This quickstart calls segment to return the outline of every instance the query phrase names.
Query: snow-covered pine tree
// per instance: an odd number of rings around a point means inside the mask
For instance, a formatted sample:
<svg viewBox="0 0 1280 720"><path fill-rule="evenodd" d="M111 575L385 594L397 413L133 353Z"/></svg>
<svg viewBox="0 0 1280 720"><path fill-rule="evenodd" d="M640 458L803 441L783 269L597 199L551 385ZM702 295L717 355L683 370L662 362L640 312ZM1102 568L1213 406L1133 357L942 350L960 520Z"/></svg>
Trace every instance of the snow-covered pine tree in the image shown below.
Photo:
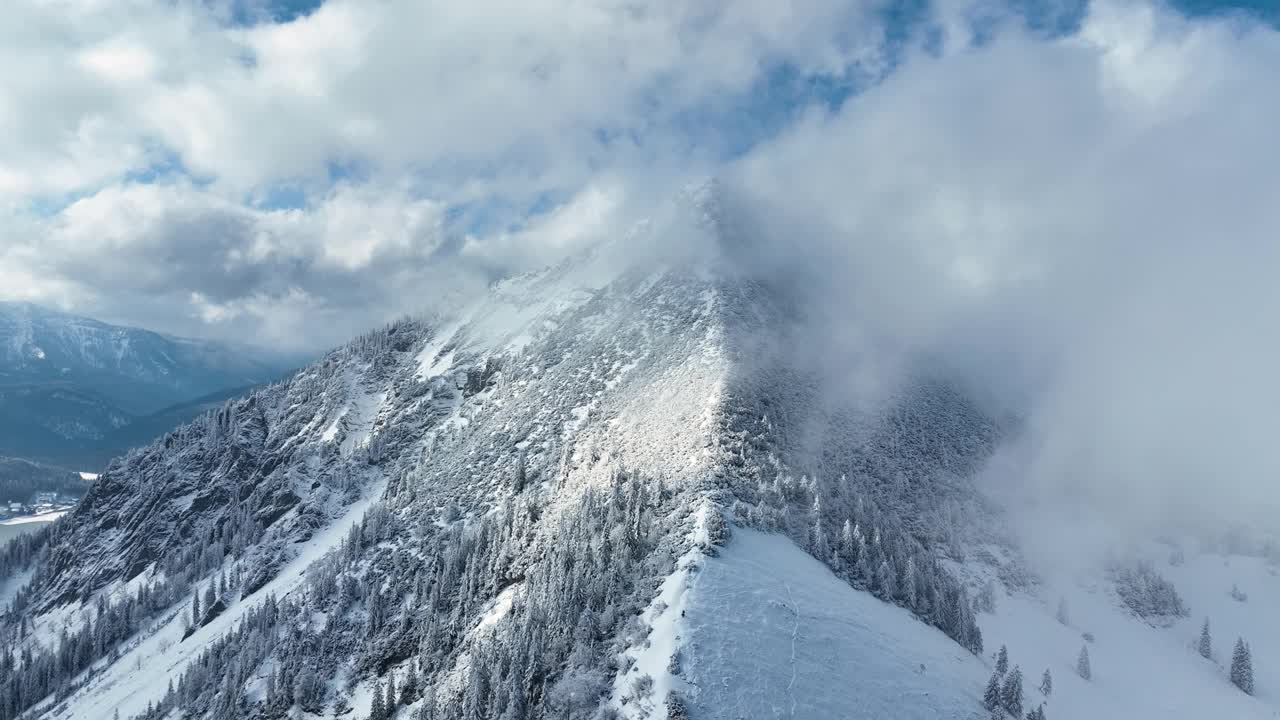
<svg viewBox="0 0 1280 720"><path fill-rule="evenodd" d="M900 584L900 592L902 601L908 609L914 610L919 607L919 589L917 581L918 576L918 572L914 557L909 555L903 574L902 582Z"/></svg>
<svg viewBox="0 0 1280 720"><path fill-rule="evenodd" d="M1002 676L1008 671L1008 655L1007 646L1002 645L996 655L996 659L995 670L998 676Z"/></svg>
<svg viewBox="0 0 1280 720"><path fill-rule="evenodd" d="M983 698L983 707L990 713L995 713L1001 706L1001 674L997 669L992 675L985 690Z"/></svg>
<svg viewBox="0 0 1280 720"><path fill-rule="evenodd" d="M1052 694L1053 686L1052 676L1049 669L1047 667L1043 674L1039 689L1042 695L1047 698Z"/></svg>
<svg viewBox="0 0 1280 720"><path fill-rule="evenodd" d="M689 716L687 706L682 694L674 690L668 692L666 699L667 720L689 720Z"/></svg>
<svg viewBox="0 0 1280 720"><path fill-rule="evenodd" d="M1043 704L1040 704L1038 707L1029 711L1026 716L1026 720L1046 720Z"/></svg>
<svg viewBox="0 0 1280 720"><path fill-rule="evenodd" d="M816 557L828 563L832 562L833 556L829 542L820 517L815 519L811 532L812 542L812 554Z"/></svg>
<svg viewBox="0 0 1280 720"><path fill-rule="evenodd" d="M1206 617L1203 623L1201 632L1198 643L1198 652L1201 657L1208 659L1212 659L1212 645L1209 619Z"/></svg>
<svg viewBox="0 0 1280 720"><path fill-rule="evenodd" d="M1111 571L1117 594L1132 612L1144 619L1175 618L1189 616L1189 611L1172 583L1163 577L1149 563L1141 562L1135 567L1126 567L1116 568Z"/></svg>
<svg viewBox="0 0 1280 720"><path fill-rule="evenodd" d="M1060 600L1057 608L1056 617L1057 621L1064 626L1069 625L1069 616L1065 598L1060 598Z"/></svg>
<svg viewBox="0 0 1280 720"><path fill-rule="evenodd" d="M895 572L888 559L882 560L876 572L875 579L875 594L883 600L887 601L891 601L896 593Z"/></svg>
<svg viewBox="0 0 1280 720"><path fill-rule="evenodd" d="M845 564L850 566L856 563L858 546L855 536L852 521L847 517L843 523L839 540L839 552Z"/></svg>
<svg viewBox="0 0 1280 720"><path fill-rule="evenodd" d="M1234 649L1230 671L1230 679L1233 684L1248 695L1254 695L1254 678L1250 647L1243 641L1243 637L1238 639Z"/></svg>
<svg viewBox="0 0 1280 720"><path fill-rule="evenodd" d="M1015 665L1006 679L1001 689L1001 706L1016 718L1022 716L1023 700L1022 674L1020 668Z"/></svg>
<svg viewBox="0 0 1280 720"><path fill-rule="evenodd" d="M368 720L387 720L387 715L384 698L384 687L380 684L376 684L372 691L371 704Z"/></svg>
<svg viewBox="0 0 1280 720"><path fill-rule="evenodd" d="M215 581L211 580L205 591L202 605L206 613L207 613L217 600Z"/></svg>
<svg viewBox="0 0 1280 720"><path fill-rule="evenodd" d="M415 716L415 720L436 720L436 714L437 697L434 685L427 685L423 688L422 697L422 702Z"/></svg>
<svg viewBox="0 0 1280 720"><path fill-rule="evenodd" d="M512 480L512 490L517 494L522 492L527 484L528 477L527 464L527 457L525 452L521 451L518 456L517 463Z"/></svg>
<svg viewBox="0 0 1280 720"><path fill-rule="evenodd" d="M400 693L400 704L407 705L411 704L417 699L418 675L415 661L409 664L405 678L402 683Z"/></svg>
<svg viewBox="0 0 1280 720"><path fill-rule="evenodd" d="M988 580L984 585L976 597L975 602L975 609L979 612L990 614L995 612L996 607L995 592L995 585L994 581Z"/></svg>
<svg viewBox="0 0 1280 720"><path fill-rule="evenodd" d="M1082 679L1091 680L1091 666L1087 645L1081 647L1076 666L1076 672Z"/></svg>
<svg viewBox="0 0 1280 720"><path fill-rule="evenodd" d="M303 668L298 676L294 690L294 699L301 709L309 713L319 713L323 708L326 690L326 686L320 679L312 666L308 665Z"/></svg>

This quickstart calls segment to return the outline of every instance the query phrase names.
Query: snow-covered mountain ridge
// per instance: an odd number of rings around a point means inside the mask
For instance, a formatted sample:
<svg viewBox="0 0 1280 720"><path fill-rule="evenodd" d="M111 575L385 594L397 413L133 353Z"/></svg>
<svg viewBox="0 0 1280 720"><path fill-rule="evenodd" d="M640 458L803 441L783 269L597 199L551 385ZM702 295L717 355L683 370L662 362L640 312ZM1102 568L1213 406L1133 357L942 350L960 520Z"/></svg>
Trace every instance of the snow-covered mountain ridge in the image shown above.
<svg viewBox="0 0 1280 720"><path fill-rule="evenodd" d="M0 301L0 377L7 384L48 380L127 383L127 387L101 389L131 412L151 412L173 402L169 397L152 406L154 392L137 396L132 385L155 385L193 398L220 389L253 384L281 371L282 365L260 357L266 354L222 343L175 337L136 328L112 325L26 303Z"/></svg>
<svg viewBox="0 0 1280 720"><path fill-rule="evenodd" d="M1046 584L1017 583L1018 560L967 524L992 513L969 480L998 442L1002 428L944 378L919 375L871 409L845 406L805 356L822 346L796 346L805 311L764 272L720 255L742 251L732 217L711 188L681 199L670 214L627 237L542 272L508 280L453 317L395 322L112 463L74 513L0 555L1 596L15 598L0 630L16 654L0 661L0 717L146 718L499 718L978 717L992 650L1004 643L1029 678L1043 664L1062 676L1066 644ZM1097 632L1098 682L1062 679L1051 717L1112 717L1102 670L1110 661L1110 622L1133 622L1104 588L1071 601ZM689 246L678 264L629 252L673 235ZM1262 717L1273 689L1260 677L1258 698L1229 701L1244 717ZM980 598L994 578L991 606ZM1270 641L1257 637L1260 662Z"/></svg>
<svg viewBox="0 0 1280 720"><path fill-rule="evenodd" d="M137 328L116 326L27 303L0 302L0 450L13 456L37 458L69 466L93 466L128 447L148 441L152 435L200 412L198 405L183 407L208 395L243 389L279 377L294 362L264 351L222 343L173 337Z"/></svg>

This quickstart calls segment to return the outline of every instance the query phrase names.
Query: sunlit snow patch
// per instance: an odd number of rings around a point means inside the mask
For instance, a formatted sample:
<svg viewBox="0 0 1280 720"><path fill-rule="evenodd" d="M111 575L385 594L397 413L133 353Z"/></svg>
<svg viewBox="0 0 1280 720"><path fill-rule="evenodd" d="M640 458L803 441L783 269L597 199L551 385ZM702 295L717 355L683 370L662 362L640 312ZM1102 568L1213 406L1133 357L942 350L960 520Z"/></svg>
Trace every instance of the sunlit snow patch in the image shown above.
<svg viewBox="0 0 1280 720"><path fill-rule="evenodd" d="M418 369L416 375L418 380L427 380L442 374L451 368L454 354L452 351L444 352L444 348L448 345L467 321L465 316L442 327L423 348L417 356Z"/></svg>

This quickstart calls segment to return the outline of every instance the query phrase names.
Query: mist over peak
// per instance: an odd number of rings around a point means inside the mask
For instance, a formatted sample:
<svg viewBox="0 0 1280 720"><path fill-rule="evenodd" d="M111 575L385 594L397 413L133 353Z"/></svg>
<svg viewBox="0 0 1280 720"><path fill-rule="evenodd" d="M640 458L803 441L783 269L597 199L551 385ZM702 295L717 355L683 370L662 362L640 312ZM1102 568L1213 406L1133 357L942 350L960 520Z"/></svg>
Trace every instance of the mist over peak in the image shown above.
<svg viewBox="0 0 1280 720"><path fill-rule="evenodd" d="M0 508L0 528L21 536L0 550L1 718L253 718L720 720L744 717L1027 718L1272 718L1280 695L1280 564L1279 341L1272 325L1280 302L1280 142L1280 25L1259 3L1123 0L779 3L775 0L448 2L444 0L220 0L213 2L14 0L0 38L0 116L0 454L24 436L68 462L77 447L119 454L100 474L10 461L5 492L27 494L40 483L92 483L78 506L43 492ZM319 357L281 378L276 357Z"/></svg>

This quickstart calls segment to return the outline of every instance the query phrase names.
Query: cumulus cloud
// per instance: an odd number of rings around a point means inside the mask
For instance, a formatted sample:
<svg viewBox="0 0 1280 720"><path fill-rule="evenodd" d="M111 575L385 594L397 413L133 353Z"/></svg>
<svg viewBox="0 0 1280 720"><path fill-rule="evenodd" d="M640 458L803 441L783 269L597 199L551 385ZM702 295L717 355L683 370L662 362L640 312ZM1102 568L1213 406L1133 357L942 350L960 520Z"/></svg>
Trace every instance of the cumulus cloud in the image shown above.
<svg viewBox="0 0 1280 720"><path fill-rule="evenodd" d="M195 334L255 333L252 317L282 329L290 316L306 324L262 338L321 347L393 313L417 308L418 293L396 299L398 291L436 287L455 276L488 276L541 263L606 232L621 200L649 181L708 171L739 138L698 129L699 118L730 112L777 68L844 81L877 73L881 37L873 3L667 2L514 3L328 0L293 21L234 25L218 3L21 0L8 9L0 42L0 208L8 227L4 294L52 302L88 313ZM321 307L349 318L336 326L319 314Z"/></svg>
<svg viewBox="0 0 1280 720"><path fill-rule="evenodd" d="M37 268L11 278L7 289L31 299L69 307L96 307L107 317L126 319L153 327L205 326L222 336L246 338L292 350L324 347L413 308L425 309L468 290L468 282L484 283L459 268L435 268L442 241L443 208L429 200L409 198L402 189L338 185L312 208L267 210L244 207L182 183L112 186L73 203L42 226L31 240L11 236L0 253L0 262L10 268Z"/></svg>

